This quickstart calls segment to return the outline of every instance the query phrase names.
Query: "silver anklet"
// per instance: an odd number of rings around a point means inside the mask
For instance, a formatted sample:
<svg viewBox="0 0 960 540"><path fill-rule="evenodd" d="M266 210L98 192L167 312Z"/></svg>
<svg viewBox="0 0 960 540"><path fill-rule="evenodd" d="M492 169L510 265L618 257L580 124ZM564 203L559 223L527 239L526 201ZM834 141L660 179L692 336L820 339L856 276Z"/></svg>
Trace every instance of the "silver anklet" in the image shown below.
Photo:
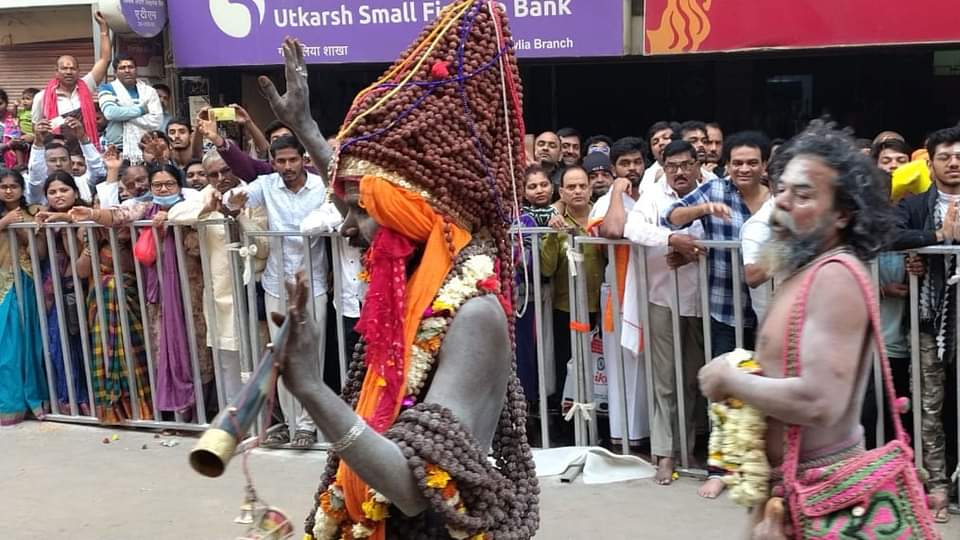
<svg viewBox="0 0 960 540"><path fill-rule="evenodd" d="M367 425L363 418L359 417L355 423L342 438L331 445L330 450L337 453L341 453L352 445L363 433L367 429Z"/></svg>

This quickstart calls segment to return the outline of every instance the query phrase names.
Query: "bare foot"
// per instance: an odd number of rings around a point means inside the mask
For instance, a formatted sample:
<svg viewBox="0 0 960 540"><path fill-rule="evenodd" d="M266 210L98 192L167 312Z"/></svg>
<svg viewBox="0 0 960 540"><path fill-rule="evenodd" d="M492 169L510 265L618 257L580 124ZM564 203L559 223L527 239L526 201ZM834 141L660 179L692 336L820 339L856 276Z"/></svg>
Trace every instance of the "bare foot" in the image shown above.
<svg viewBox="0 0 960 540"><path fill-rule="evenodd" d="M671 457L658 457L657 472L655 478L657 485L666 486L671 484L673 480L674 468L674 459Z"/></svg>
<svg viewBox="0 0 960 540"><path fill-rule="evenodd" d="M948 508L949 504L948 494L946 488L933 488L928 495L928 503L933 515L934 521L941 524L950 522L950 516Z"/></svg>
<svg viewBox="0 0 960 540"><path fill-rule="evenodd" d="M724 491L726 487L721 477L710 477L700 488L698 491L699 496L708 499L715 499Z"/></svg>

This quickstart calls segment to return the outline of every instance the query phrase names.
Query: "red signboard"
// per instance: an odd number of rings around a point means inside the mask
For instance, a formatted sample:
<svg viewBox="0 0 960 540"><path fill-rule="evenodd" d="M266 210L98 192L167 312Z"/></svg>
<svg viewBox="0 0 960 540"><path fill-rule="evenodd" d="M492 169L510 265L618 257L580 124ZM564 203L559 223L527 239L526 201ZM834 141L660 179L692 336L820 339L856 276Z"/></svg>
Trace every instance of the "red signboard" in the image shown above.
<svg viewBox="0 0 960 540"><path fill-rule="evenodd" d="M785 48L804 48L851 45L945 42L960 42L960 3L955 0L645 0L645 54L670 54L692 52L712 52L780 47Z"/></svg>

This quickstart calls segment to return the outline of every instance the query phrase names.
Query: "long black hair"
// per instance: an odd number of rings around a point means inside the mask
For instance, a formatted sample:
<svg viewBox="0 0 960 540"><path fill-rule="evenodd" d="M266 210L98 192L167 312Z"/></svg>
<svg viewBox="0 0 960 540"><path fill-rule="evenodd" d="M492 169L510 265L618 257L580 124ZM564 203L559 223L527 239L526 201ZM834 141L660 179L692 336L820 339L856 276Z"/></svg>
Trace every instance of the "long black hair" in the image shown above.
<svg viewBox="0 0 960 540"><path fill-rule="evenodd" d="M55 181L59 181L70 187L76 194L74 206L88 206L82 198L79 189L75 180L71 174L62 170L56 170L49 174L43 186L43 193L46 194L51 184Z"/></svg>
<svg viewBox="0 0 960 540"><path fill-rule="evenodd" d="M14 179L21 189L21 196L19 200L19 208L26 210L28 209L28 205L25 196L26 187L24 178L20 172L14 169L4 168L0 168L0 180L10 177ZM0 207L0 216L6 214L7 210L4 208Z"/></svg>

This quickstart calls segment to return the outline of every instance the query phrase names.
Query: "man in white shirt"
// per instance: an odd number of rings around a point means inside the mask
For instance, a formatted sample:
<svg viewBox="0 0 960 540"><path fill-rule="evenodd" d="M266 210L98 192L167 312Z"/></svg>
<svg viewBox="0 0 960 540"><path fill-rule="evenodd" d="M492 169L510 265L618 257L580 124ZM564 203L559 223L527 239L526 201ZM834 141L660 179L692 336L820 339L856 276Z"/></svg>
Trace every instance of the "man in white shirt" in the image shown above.
<svg viewBox="0 0 960 540"><path fill-rule="evenodd" d="M239 329L234 325L239 316L234 300L234 278L231 269L228 245L240 241L243 233L264 231L267 226L267 215L263 208L249 208L236 212L225 209L221 202L221 194L243 183L230 170L215 150L204 156L203 165L210 182L197 197L186 199L170 208L166 217L172 224L196 227L199 237L205 246L211 290L206 292L212 299L212 311L205 303L203 308L207 329L206 344L217 351L224 402L230 404L242 388ZM257 268L269 255L269 243L266 238L254 236L250 243L258 248L248 261ZM221 220L230 215L236 219L236 224L215 224L197 226L208 220ZM246 279L255 279L255 268L248 268L243 274ZM248 260L241 260L241 265L246 264Z"/></svg>
<svg viewBox="0 0 960 540"><path fill-rule="evenodd" d="M624 237L645 247L651 342L648 348L653 371L654 409L651 431L651 450L658 462L656 478L659 485L670 485L676 461L681 451L679 429L685 429L687 434L687 451L691 454L695 443L694 414L699 395L697 373L704 363L699 274L695 261L701 251L694 243L694 239L703 237L702 225L696 221L681 234L661 225L661 216L670 206L695 189L700 180L699 165L694 147L684 140L670 142L663 151L665 181L656 183L645 191L628 216L624 231ZM676 374L676 365L680 361L683 366L684 410L685 418L679 419ZM638 322L639 306L624 306L625 328L630 320ZM679 335L674 335L672 317L679 298ZM682 355L679 359L674 356L674 339L682 343ZM677 274L678 291L674 286L674 269Z"/></svg>
<svg viewBox="0 0 960 540"><path fill-rule="evenodd" d="M758 324L762 322L768 304L772 293L772 277L767 272L760 259L761 247L771 236L771 231L769 223L775 204L772 195L756 213L745 222L740 231L741 251L745 272L744 277L749 289L751 305L757 318Z"/></svg>
<svg viewBox="0 0 960 540"><path fill-rule="evenodd" d="M344 219L334 202L330 201L308 215L301 225L301 232L305 234L332 233L340 233L330 239L336 243L339 253L341 295L339 301L334 303L335 308L343 319L344 325L346 359L350 360L359 336L353 328L359 320L361 305L366 292L366 283L359 277L363 269L361 248L367 247L360 234L351 234L342 228Z"/></svg>
<svg viewBox="0 0 960 540"><path fill-rule="evenodd" d="M321 177L307 172L304 167L304 148L297 138L291 135L278 138L271 144L270 153L275 173L261 176L249 185L232 189L224 195L225 207L231 210L265 207L268 215L268 226L271 231L289 232L290 236L272 242L266 269L262 277L267 313L286 313L281 297L285 295L285 282L292 279L307 263L307 248L311 254L315 317L320 330L319 350L324 350L325 338L327 295L326 256L323 238L312 238L307 247L299 227L311 211L322 206L326 199L326 190ZM286 443L291 435L294 448L308 448L316 442L316 429L314 421L287 390L282 378L278 382L280 404L287 422L294 429L292 434L281 430L273 432L266 442L274 445ZM268 323L272 340L280 329L268 315Z"/></svg>
<svg viewBox="0 0 960 540"><path fill-rule="evenodd" d="M36 136L32 146L28 163L27 188L25 195L28 204L46 205L46 194L42 191L48 175L55 170L62 170L72 173L71 158L68 149L60 143L52 143L45 145L41 142L46 139L49 132L49 122L42 120L35 125ZM107 176L101 155L85 132L82 122L74 118L68 118L66 123L78 137L80 147L86 167L82 175L74 177L82 200L89 205L93 202L93 187L100 178Z"/></svg>
<svg viewBox="0 0 960 540"><path fill-rule="evenodd" d="M645 150L643 141L637 138L627 137L616 141L611 147L610 152L617 178L608 192L597 201L591 210L590 219L591 227L596 226L600 236L613 239L622 239L627 214L633 209L640 192ZM631 446L637 446L649 433L647 403L644 381L646 376L639 347L622 346L624 384L619 383L620 373L617 366L607 370L611 437L615 442L623 437L623 411L626 411L627 436ZM611 294L619 294L627 289L632 281L629 274L622 271L630 267L630 250L617 247L615 260L608 263L605 275L605 282L611 285ZM637 329L625 327L621 332L635 334ZM605 313L613 307L609 303L600 307ZM606 350L607 344L605 339L605 358L612 358L611 351ZM621 395L621 385L626 387L626 396ZM627 300L621 297L621 306Z"/></svg>

